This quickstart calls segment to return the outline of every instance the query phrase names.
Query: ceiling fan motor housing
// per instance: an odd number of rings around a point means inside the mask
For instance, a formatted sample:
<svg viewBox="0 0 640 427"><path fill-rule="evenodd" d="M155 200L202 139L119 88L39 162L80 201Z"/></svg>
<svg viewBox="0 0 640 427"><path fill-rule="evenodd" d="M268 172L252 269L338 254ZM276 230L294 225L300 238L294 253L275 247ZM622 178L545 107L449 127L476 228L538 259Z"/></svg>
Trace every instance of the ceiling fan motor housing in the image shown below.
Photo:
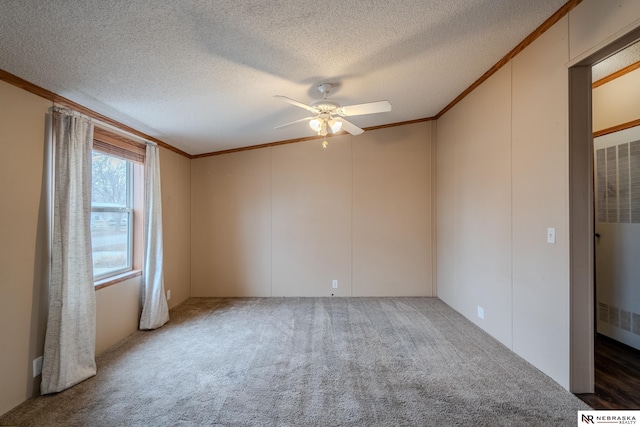
<svg viewBox="0 0 640 427"><path fill-rule="evenodd" d="M340 108L340 105L332 101L329 101L325 99L321 100L319 100L312 103L311 105L317 109L322 113L332 113L339 108Z"/></svg>
<svg viewBox="0 0 640 427"><path fill-rule="evenodd" d="M327 95L328 96L332 89L333 85L330 83L323 83L325 84L320 84L318 87L318 91L324 96L322 97L326 99Z"/></svg>

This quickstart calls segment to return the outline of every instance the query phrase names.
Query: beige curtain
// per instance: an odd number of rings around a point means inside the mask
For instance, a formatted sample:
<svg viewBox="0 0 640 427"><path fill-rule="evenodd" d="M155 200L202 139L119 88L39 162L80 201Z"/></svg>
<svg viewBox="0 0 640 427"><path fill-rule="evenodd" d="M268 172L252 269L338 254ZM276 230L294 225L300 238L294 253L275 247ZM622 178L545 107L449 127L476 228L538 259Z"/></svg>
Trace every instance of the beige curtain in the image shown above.
<svg viewBox="0 0 640 427"><path fill-rule="evenodd" d="M93 127L90 121L68 110L54 107L52 111L54 154L53 176L54 182L51 273L49 287L49 309L43 360L41 394L47 394L62 391L96 374L95 353L95 293L93 281L91 236L90 231L91 197L91 170Z"/></svg>
<svg viewBox="0 0 640 427"><path fill-rule="evenodd" d="M146 148L145 165L144 246L142 297L143 307L139 329L157 329L169 321L168 307L164 290L163 273L163 248L161 195L160 176L159 149L155 144L149 143Z"/></svg>

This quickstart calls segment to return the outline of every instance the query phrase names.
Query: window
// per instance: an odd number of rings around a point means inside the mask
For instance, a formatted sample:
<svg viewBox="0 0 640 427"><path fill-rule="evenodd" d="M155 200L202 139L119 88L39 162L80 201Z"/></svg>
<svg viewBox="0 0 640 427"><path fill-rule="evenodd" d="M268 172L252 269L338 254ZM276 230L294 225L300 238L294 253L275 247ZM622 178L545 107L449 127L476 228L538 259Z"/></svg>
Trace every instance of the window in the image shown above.
<svg viewBox="0 0 640 427"><path fill-rule="evenodd" d="M131 270L133 265L133 183L132 162L94 150L92 157L92 200L91 231L93 255L93 264L94 280Z"/></svg>
<svg viewBox="0 0 640 427"><path fill-rule="evenodd" d="M142 225L143 181L145 146L129 139L95 127L92 160L92 185L91 232L94 282L98 288L115 283L139 272L142 261Z"/></svg>

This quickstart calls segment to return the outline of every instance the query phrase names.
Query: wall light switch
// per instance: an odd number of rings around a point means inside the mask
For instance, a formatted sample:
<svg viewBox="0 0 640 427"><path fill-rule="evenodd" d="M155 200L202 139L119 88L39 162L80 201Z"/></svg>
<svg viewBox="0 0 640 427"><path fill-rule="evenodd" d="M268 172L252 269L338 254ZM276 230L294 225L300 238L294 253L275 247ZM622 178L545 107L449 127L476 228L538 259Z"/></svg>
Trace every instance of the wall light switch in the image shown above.
<svg viewBox="0 0 640 427"><path fill-rule="evenodd" d="M167 301L171 299L171 290L167 290L166 293L166 297Z"/></svg>
<svg viewBox="0 0 640 427"><path fill-rule="evenodd" d="M332 287L335 289L339 288L338 287L338 280L333 280L332 283Z"/></svg>
<svg viewBox="0 0 640 427"><path fill-rule="evenodd" d="M484 319L484 308L480 306L478 306L477 309L477 315L480 319Z"/></svg>
<svg viewBox="0 0 640 427"><path fill-rule="evenodd" d="M547 243L551 244L555 244L556 242L556 232L555 228L551 227L550 226L547 230Z"/></svg>

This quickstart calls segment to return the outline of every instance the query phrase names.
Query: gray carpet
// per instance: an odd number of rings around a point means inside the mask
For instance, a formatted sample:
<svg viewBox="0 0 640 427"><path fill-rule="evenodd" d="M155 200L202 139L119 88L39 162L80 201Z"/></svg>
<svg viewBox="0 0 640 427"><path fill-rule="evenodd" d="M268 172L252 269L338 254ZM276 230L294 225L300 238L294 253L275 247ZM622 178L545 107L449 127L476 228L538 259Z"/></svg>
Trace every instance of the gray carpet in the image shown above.
<svg viewBox="0 0 640 427"><path fill-rule="evenodd" d="M58 395L31 399L0 418L0 425L37 426L471 426L576 426L578 411L589 407L436 298L306 298L192 299L171 311L171 322L155 332L138 332L98 357L98 375Z"/></svg>

